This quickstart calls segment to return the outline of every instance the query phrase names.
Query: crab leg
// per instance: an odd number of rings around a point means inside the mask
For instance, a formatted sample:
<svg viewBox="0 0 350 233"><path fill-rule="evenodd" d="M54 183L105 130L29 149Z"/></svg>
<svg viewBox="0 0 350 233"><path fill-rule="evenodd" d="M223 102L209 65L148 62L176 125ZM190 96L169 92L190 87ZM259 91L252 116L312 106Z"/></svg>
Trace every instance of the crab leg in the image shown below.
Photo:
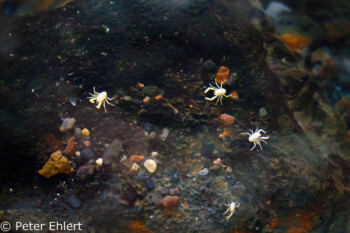
<svg viewBox="0 0 350 233"><path fill-rule="evenodd" d="M247 132L243 132L245 133L241 133L241 135L247 135L251 136L252 135Z"/></svg>
<svg viewBox="0 0 350 233"><path fill-rule="evenodd" d="M224 216L227 212L228 214L229 208L226 210L227 211L223 213Z"/></svg>
<svg viewBox="0 0 350 233"><path fill-rule="evenodd" d="M102 102L99 102L97 106L96 104L96 108L99 109L100 109L100 108L102 104Z"/></svg>
<svg viewBox="0 0 350 233"><path fill-rule="evenodd" d="M111 105L112 106L116 106L114 104L110 103L107 99L106 97L106 100L107 104Z"/></svg>
<svg viewBox="0 0 350 233"><path fill-rule="evenodd" d="M107 113L107 111L105 105L105 101L103 101L103 104L105 112Z"/></svg>
<svg viewBox="0 0 350 233"><path fill-rule="evenodd" d="M95 91L95 87L93 87L93 89L94 93L98 95L99 94L101 93Z"/></svg>
<svg viewBox="0 0 350 233"><path fill-rule="evenodd" d="M230 212L232 213L226 218L228 219L232 216L234 212Z"/></svg>
<svg viewBox="0 0 350 233"><path fill-rule="evenodd" d="M266 145L268 143L264 140L262 139L259 141L263 141Z"/></svg>
<svg viewBox="0 0 350 233"><path fill-rule="evenodd" d="M250 149L251 152L256 146L256 141L254 141L254 145L253 148Z"/></svg>
<svg viewBox="0 0 350 233"><path fill-rule="evenodd" d="M215 91L215 88L213 87L209 87L203 92L206 93L211 90Z"/></svg>
<svg viewBox="0 0 350 233"><path fill-rule="evenodd" d="M255 142L260 146L261 150L263 150L261 145L259 141L255 141L254 144Z"/></svg>
<svg viewBox="0 0 350 233"><path fill-rule="evenodd" d="M211 98L205 97L206 100L212 101L218 97L219 96L215 96Z"/></svg>
<svg viewBox="0 0 350 233"><path fill-rule="evenodd" d="M266 133L264 130L260 129L261 130L256 131L260 133L261 132Z"/></svg>
<svg viewBox="0 0 350 233"><path fill-rule="evenodd" d="M110 100L110 101L114 99L115 97L115 96L112 98L106 97L106 99Z"/></svg>
<svg viewBox="0 0 350 233"><path fill-rule="evenodd" d="M250 134L254 134L253 130L248 130L252 133Z"/></svg>
<svg viewBox="0 0 350 233"><path fill-rule="evenodd" d="M270 138L267 136L262 136L264 137L260 137L260 139L265 140Z"/></svg>

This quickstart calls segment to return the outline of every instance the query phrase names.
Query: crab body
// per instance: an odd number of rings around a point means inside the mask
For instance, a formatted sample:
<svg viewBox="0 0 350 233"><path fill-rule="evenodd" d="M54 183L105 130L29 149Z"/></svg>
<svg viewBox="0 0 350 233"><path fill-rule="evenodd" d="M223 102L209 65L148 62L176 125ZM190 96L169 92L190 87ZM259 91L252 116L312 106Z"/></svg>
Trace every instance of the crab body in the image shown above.
<svg viewBox="0 0 350 233"><path fill-rule="evenodd" d="M92 102L94 105L96 101L96 108L99 109L100 109L101 105L103 104L105 111L106 112L107 112L106 109L105 104L107 101L107 104L114 106L116 105L110 103L108 100L112 100L116 97L111 98L107 97L107 93L106 91L100 92L101 93L95 91L95 87L93 88L94 92L95 93L88 93L92 96L88 97L88 98L91 104Z"/></svg>
<svg viewBox="0 0 350 233"><path fill-rule="evenodd" d="M230 212L230 214L225 218L228 219L235 213L236 208L239 208L240 204L241 203L230 202L232 203L228 203L226 204L224 203L228 208L224 214L223 215L227 214L226 213Z"/></svg>
<svg viewBox="0 0 350 233"><path fill-rule="evenodd" d="M257 127L256 131L254 133L253 130L248 130L252 133L251 134L247 132L243 133L240 134L243 135L249 135L249 139L248 137L249 142L253 142L254 144L254 146L250 149L252 150L256 147L257 143L260 147L262 151L262 147L260 143L260 142L264 142L266 144L268 143L264 140L266 140L270 138L267 136L263 136L262 137L261 132L266 133L264 130L260 129Z"/></svg>
<svg viewBox="0 0 350 233"><path fill-rule="evenodd" d="M214 96L211 98L205 97L206 100L211 101L215 100L217 97L217 101L215 105L220 101L220 102L222 106L222 101L223 97L229 97L232 95L225 95L226 93L226 88L225 90L222 86L225 81L226 83L226 79L223 83L222 81L220 87L215 79L216 88L210 84L209 83L210 87L209 87L203 92L206 93L210 91L210 90L214 91Z"/></svg>

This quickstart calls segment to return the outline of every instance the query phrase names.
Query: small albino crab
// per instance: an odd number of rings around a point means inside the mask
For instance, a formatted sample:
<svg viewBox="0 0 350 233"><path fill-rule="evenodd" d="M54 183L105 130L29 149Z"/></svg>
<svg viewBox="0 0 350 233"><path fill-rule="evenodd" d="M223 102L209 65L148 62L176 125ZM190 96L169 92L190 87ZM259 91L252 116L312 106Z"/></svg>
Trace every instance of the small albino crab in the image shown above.
<svg viewBox="0 0 350 233"><path fill-rule="evenodd" d="M236 208L239 208L240 204L241 203L230 202L232 203L228 203L226 204L224 203L228 208L224 214L222 215L224 215L229 212L231 213L225 218L229 219L235 212Z"/></svg>
<svg viewBox="0 0 350 233"><path fill-rule="evenodd" d="M88 93L92 96L88 97L86 98L88 98L90 102L94 104L96 100L96 108L99 109L100 109L101 105L103 104L105 111L106 112L105 102L110 105L115 106L115 105L108 102L108 100L112 100L116 97L111 98L107 97L107 93L108 92L104 91L100 93L95 91L95 87L93 88L94 94Z"/></svg>
<svg viewBox="0 0 350 233"><path fill-rule="evenodd" d="M267 144L266 140L270 138L267 136L261 136L261 133L259 132L267 133L264 130L260 129L259 130L257 126L257 128L255 132L252 131L254 130L248 130L252 133L251 134L247 133L249 132L241 133L241 135L247 134L245 135L249 135L249 140L250 142L254 142L254 145L252 149L251 147L251 152L256 146L256 144L258 144L262 151L262 147L260 143L262 141Z"/></svg>
<svg viewBox="0 0 350 233"><path fill-rule="evenodd" d="M226 83L226 79L224 82L221 82L221 86L220 87L215 79L215 83L217 87L215 87L210 84L209 84L210 86L203 92L206 93L211 90L215 91L214 92L214 97L211 98L205 97L206 100L212 101L217 98L216 106L219 100L222 106L222 101L223 97L229 97L232 95L225 95L226 93L226 88L225 90L222 86L225 81Z"/></svg>

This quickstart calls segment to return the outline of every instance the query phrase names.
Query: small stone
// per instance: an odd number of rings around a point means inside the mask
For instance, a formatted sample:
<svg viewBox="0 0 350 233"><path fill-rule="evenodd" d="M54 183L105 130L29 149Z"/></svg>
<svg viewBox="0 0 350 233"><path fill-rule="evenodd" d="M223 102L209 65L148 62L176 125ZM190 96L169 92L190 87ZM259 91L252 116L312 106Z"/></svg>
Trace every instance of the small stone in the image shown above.
<svg viewBox="0 0 350 233"><path fill-rule="evenodd" d="M176 169L172 174L170 180L172 183L176 183L180 180L179 173Z"/></svg>
<svg viewBox="0 0 350 233"><path fill-rule="evenodd" d="M90 133L88 129L86 128L85 128L81 131L83 135L88 136L90 135Z"/></svg>
<svg viewBox="0 0 350 233"><path fill-rule="evenodd" d="M214 72L212 73L216 72L217 68L217 65L211 60L206 60L203 64L204 68L209 72Z"/></svg>
<svg viewBox="0 0 350 233"><path fill-rule="evenodd" d="M132 155L131 154L130 159L136 162L140 162L140 161L144 160L144 156L142 155Z"/></svg>
<svg viewBox="0 0 350 233"><path fill-rule="evenodd" d="M161 194L165 196L166 195L169 193L169 189L165 187L162 187L161 192Z"/></svg>
<svg viewBox="0 0 350 233"><path fill-rule="evenodd" d="M133 163L133 164L130 170L133 171L131 172L137 171L141 168L140 167L137 163Z"/></svg>
<svg viewBox="0 0 350 233"><path fill-rule="evenodd" d="M221 114L220 117L221 122L225 125L232 125L234 123L235 117L232 116L227 114Z"/></svg>
<svg viewBox="0 0 350 233"><path fill-rule="evenodd" d="M220 165L222 161L221 162L221 158L218 158L212 162L214 163L212 164L216 165Z"/></svg>
<svg viewBox="0 0 350 233"><path fill-rule="evenodd" d="M159 138L163 141L165 141L167 138L169 134L169 129L168 128L164 128L162 133L160 134Z"/></svg>
<svg viewBox="0 0 350 233"><path fill-rule="evenodd" d="M200 174L198 175L204 176L208 175L209 171L207 168L205 168L197 173Z"/></svg>
<svg viewBox="0 0 350 233"><path fill-rule="evenodd" d="M151 156L154 157L158 156L158 152L153 152L152 151Z"/></svg>
<svg viewBox="0 0 350 233"><path fill-rule="evenodd" d="M157 95L158 93L158 88L155 86L147 86L143 88L142 91L146 96L153 97Z"/></svg>
<svg viewBox="0 0 350 233"><path fill-rule="evenodd" d="M164 197L160 202L160 204L163 208L170 209L174 208L176 205L177 207L177 205L179 201L179 197L177 196L172 196L168 195Z"/></svg>
<svg viewBox="0 0 350 233"><path fill-rule="evenodd" d="M90 147L91 143L90 141L84 141L83 143L85 147Z"/></svg>
<svg viewBox="0 0 350 233"><path fill-rule="evenodd" d="M157 164L154 160L150 159L146 159L148 160L145 160L144 164L143 164L147 171L151 173L154 173L155 172L157 168Z"/></svg>
<svg viewBox="0 0 350 233"><path fill-rule="evenodd" d="M82 130L79 128L75 128L74 133L74 137L78 138L82 136Z"/></svg>
<svg viewBox="0 0 350 233"><path fill-rule="evenodd" d="M98 166L102 166L103 162L103 160L104 159L100 158L95 161Z"/></svg>
<svg viewBox="0 0 350 233"><path fill-rule="evenodd" d="M77 156L81 156L81 152L80 151L76 151L75 155Z"/></svg>
<svg viewBox="0 0 350 233"><path fill-rule="evenodd" d="M179 194L180 192L179 188L177 187L173 189L170 189L170 193L169 191L170 195L174 195L172 196Z"/></svg>
<svg viewBox="0 0 350 233"><path fill-rule="evenodd" d="M148 190L153 190L155 187L153 180L151 178L147 178L149 179L146 179L145 184Z"/></svg>
<svg viewBox="0 0 350 233"><path fill-rule="evenodd" d="M76 118L65 118L62 123L60 127L60 131L63 132L65 132L73 128L74 125L76 120L74 119Z"/></svg>
<svg viewBox="0 0 350 233"><path fill-rule="evenodd" d="M118 139L114 139L107 149L105 151L103 154L104 162L106 164L111 164L113 160L117 158L119 155L121 151L123 146L123 142Z"/></svg>
<svg viewBox="0 0 350 233"><path fill-rule="evenodd" d="M157 135L156 132L151 132L149 135L150 140L151 139L155 139Z"/></svg>
<svg viewBox="0 0 350 233"><path fill-rule="evenodd" d="M259 111L259 115L260 117L264 117L267 116L268 113L267 112L265 108L260 108Z"/></svg>
<svg viewBox="0 0 350 233"><path fill-rule="evenodd" d="M75 151L76 153L75 146L75 142L74 137L72 137L67 141L67 145L65 151L65 155L73 157L74 155L75 157Z"/></svg>
<svg viewBox="0 0 350 233"><path fill-rule="evenodd" d="M81 201L74 196L73 195L69 197L67 201L73 209L76 209L80 207L81 205Z"/></svg>
<svg viewBox="0 0 350 233"><path fill-rule="evenodd" d="M91 148L87 147L83 149L81 153L81 157L83 161L83 163L85 163L89 161L90 160L95 158L95 155Z"/></svg>

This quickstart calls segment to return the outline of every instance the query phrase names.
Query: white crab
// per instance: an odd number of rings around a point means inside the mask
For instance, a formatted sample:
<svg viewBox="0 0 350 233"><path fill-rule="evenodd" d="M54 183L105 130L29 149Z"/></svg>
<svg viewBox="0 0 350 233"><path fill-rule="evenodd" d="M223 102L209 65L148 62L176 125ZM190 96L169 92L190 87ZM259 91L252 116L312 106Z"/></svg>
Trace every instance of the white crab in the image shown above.
<svg viewBox="0 0 350 233"><path fill-rule="evenodd" d="M241 133L241 135L247 134L245 135L249 135L249 140L250 142L254 142L254 145L252 149L251 147L251 152L256 146L256 144L258 144L262 151L262 147L260 143L261 141L267 144L266 140L270 138L267 136L262 136L260 132L267 133L264 130L260 129L259 130L257 126L257 128L255 132L252 131L254 130L248 130L252 133L251 134L247 133L249 132Z"/></svg>
<svg viewBox="0 0 350 233"><path fill-rule="evenodd" d="M225 218L229 219L235 212L235 209L238 208L239 208L240 204L241 203L230 202L232 203L230 203L225 204L224 202L224 205L228 206L228 208L224 214L222 215L224 215L229 212L231 213Z"/></svg>
<svg viewBox="0 0 350 233"><path fill-rule="evenodd" d="M229 97L232 95L225 95L226 93L226 88L225 90L222 86L225 81L226 83L226 80L222 82L220 87L215 79L215 83L217 87L215 87L210 84L209 84L210 86L203 92L206 93L211 90L215 91L214 92L214 97L211 98L205 97L206 100L212 101L217 98L218 98L216 103L215 106L220 100L220 102L222 106L222 101L223 97Z"/></svg>
<svg viewBox="0 0 350 233"><path fill-rule="evenodd" d="M105 101L106 102L110 105L115 106L115 105L108 102L108 100L112 100L116 97L111 98L107 97L107 93L108 92L104 91L100 93L95 91L95 87L93 88L94 94L90 93L88 93L92 96L88 97L86 98L88 98L90 102L94 104L96 100L96 108L99 109L103 103L103 105L106 113Z"/></svg>

